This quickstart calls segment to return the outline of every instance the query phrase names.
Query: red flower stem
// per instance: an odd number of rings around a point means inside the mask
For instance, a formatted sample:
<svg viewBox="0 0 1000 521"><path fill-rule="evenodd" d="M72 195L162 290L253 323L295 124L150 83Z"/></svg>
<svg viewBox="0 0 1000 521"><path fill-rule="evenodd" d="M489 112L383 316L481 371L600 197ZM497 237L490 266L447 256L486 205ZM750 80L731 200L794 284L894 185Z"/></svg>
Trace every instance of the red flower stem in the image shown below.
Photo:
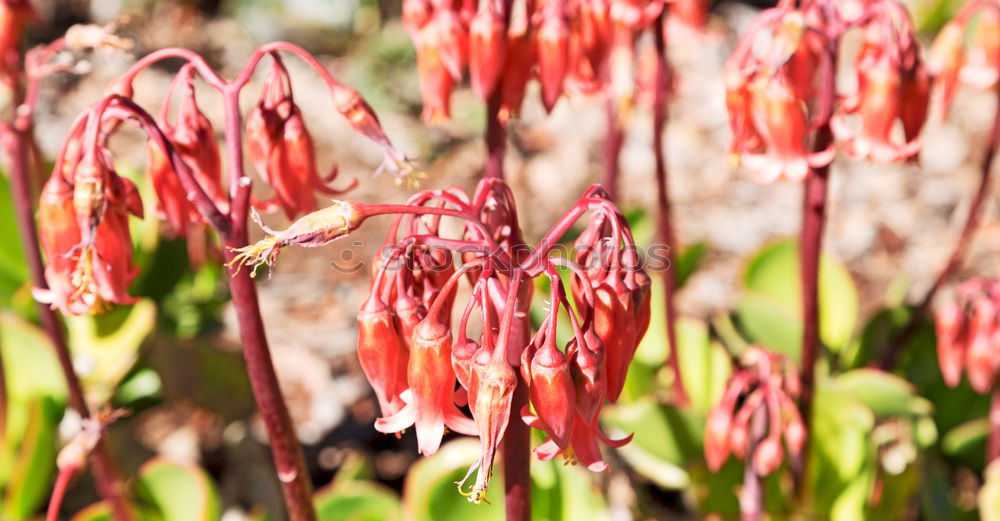
<svg viewBox="0 0 1000 521"><path fill-rule="evenodd" d="M11 170L10 177L15 216L33 286L40 289L47 289L41 253L38 246L27 161L28 134L30 130L30 120L20 120L15 128L10 129L7 136ZM54 348L66 383L69 405L84 419L91 416L80 381L75 372L68 346L55 313L47 304L38 303L37 308L42 325ZM116 521L132 521L133 517L124 493L125 489L115 464L103 443L100 440L90 456L91 471L98 493L107 502Z"/></svg>
<svg viewBox="0 0 1000 521"><path fill-rule="evenodd" d="M487 107L485 137L487 155L483 173L483 177L504 178L503 165L503 158L505 150L506 138L505 128L500 119L500 114L502 102L501 89L497 87L487 101Z"/></svg>
<svg viewBox="0 0 1000 521"><path fill-rule="evenodd" d="M800 270L802 299L803 331L801 353L801 389L799 405L802 419L809 432L815 381L815 367L820 350L818 286L820 258L828 188L829 164L812 171L805 181L803 189L803 221L800 243ZM836 76L837 46L839 39L839 31L829 31L824 49L820 72L822 81L819 103L820 123L815 135L814 150L819 151L827 149L834 141L830 121L836 94L835 86ZM826 4L828 20L835 20L832 5ZM804 469L793 469L799 482L805 474ZM804 447L808 447L809 439L808 433Z"/></svg>
<svg viewBox="0 0 1000 521"><path fill-rule="evenodd" d="M985 463L988 464L1000 457L1000 386L995 386L991 396L991 400L989 414L990 432L987 445Z"/></svg>
<svg viewBox="0 0 1000 521"><path fill-rule="evenodd" d="M957 242L947 262L937 276L925 295L917 305L900 331L889 344L879 361L878 367L888 371L894 368L907 343L916 331L920 321L937 292L961 265L964 254L972 240L978 225L983 203L988 195L994 159L1000 143L1000 86L996 91L997 104L992 125L987 139L986 150L980 165L980 181L969 208L969 212Z"/></svg>
<svg viewBox="0 0 1000 521"><path fill-rule="evenodd" d="M669 265L661 274L661 281L666 303L665 309L669 348L669 365L674 378L673 387L673 395L676 405L684 407L689 402L684 385L682 372L680 367L676 331L675 278L676 259L675 250L676 242L669 193L668 175L664 150L663 135L668 113L667 101L670 73L667 62L665 34L666 20L666 10L653 29L657 56L655 87L652 110L653 128L653 153L655 161L655 174L657 189L657 238L660 244L666 247Z"/></svg>
<svg viewBox="0 0 1000 521"><path fill-rule="evenodd" d="M753 463L753 456L760 442L764 439L769 415L767 409L764 405L760 405L751 417L749 444L744 466L744 476L743 487L739 499L741 521L759 521L763 515L765 503L764 489L761 476L756 472Z"/></svg>
<svg viewBox="0 0 1000 521"><path fill-rule="evenodd" d="M521 371L516 369L520 366L520 352L515 353L508 349L508 361L515 369L517 384L513 392L510 411L513 418L509 421L500 447L504 476L506 521L531 521L530 427L520 419L520 411L527 406L529 401L528 384L524 381ZM514 319L508 331L508 346L525 346L530 342L531 330L527 311L530 306L525 288L518 288L517 297L507 299L503 306L519 306L512 310L520 312L520 318ZM515 273L510 284L518 284L521 278ZM505 307L504 314L508 315L509 308ZM509 313L513 318L518 313Z"/></svg>
<svg viewBox="0 0 1000 521"><path fill-rule="evenodd" d="M59 469L47 509L46 517L46 521L58 521L58 515L69 484L76 473L74 468Z"/></svg>
<svg viewBox="0 0 1000 521"><path fill-rule="evenodd" d="M302 451L275 373L260 311L257 292L248 270L241 270L231 262L236 250L248 244L247 222L251 183L244 173L243 160L241 114L239 108L239 88L228 84L222 91L224 99L226 151L231 204L229 236L225 241L226 260L229 267L229 284L240 330L243 352L252 389L261 417L265 425L285 503L288 517L291 521L316 521L317 517L312 500L312 486Z"/></svg>
<svg viewBox="0 0 1000 521"><path fill-rule="evenodd" d="M520 412L528 403L528 387L521 375L521 371L516 370L518 382L514 390L511 405L511 413L513 417L509 423L501 445L501 450L504 476L506 521L531 521L530 440L530 428L519 417ZM526 345L528 339L525 337L520 345ZM520 330L527 331L526 327Z"/></svg>
<svg viewBox="0 0 1000 521"><path fill-rule="evenodd" d="M602 169L601 185L607 193L609 199L615 200L617 195L617 187L620 170L619 165L620 157L624 139L624 132L615 106L615 102L609 94L606 100L606 120L607 128L603 146Z"/></svg>

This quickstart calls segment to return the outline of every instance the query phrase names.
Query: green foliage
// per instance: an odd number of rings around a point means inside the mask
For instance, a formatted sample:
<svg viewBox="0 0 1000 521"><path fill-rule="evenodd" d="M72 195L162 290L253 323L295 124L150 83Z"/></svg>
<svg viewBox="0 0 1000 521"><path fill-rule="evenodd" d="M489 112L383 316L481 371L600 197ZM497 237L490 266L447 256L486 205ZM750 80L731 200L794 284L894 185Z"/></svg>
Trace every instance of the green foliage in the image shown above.
<svg viewBox="0 0 1000 521"><path fill-rule="evenodd" d="M151 507L151 511L156 512L153 518L165 521L214 521L221 517L219 494L213 482L204 470L198 467L177 464L158 458L147 462L140 468L136 485L137 496Z"/></svg>
<svg viewBox="0 0 1000 521"><path fill-rule="evenodd" d="M793 241L782 241L765 248L750 260L743 273L744 292L737 309L738 323L751 341L768 347L798 361L801 348L801 282L799 278L799 260L797 243ZM819 330L821 342L835 354L848 346L854 332L859 307L857 291L849 273L843 265L825 254L821 259L819 279Z"/></svg>
<svg viewBox="0 0 1000 521"><path fill-rule="evenodd" d="M56 451L56 435L66 393L59 366L46 336L32 324L10 314L0 314L0 353L7 369L8 412L5 436L0 436L0 519L15 521L30 518L45 501L54 471Z"/></svg>
<svg viewBox="0 0 1000 521"><path fill-rule="evenodd" d="M431 519L438 521L477 519L477 521L504 520L503 478L499 468L495 469L486 498L490 503L473 504L458 493L455 482L460 481L473 463L478 460L480 451L478 442L470 437L446 443L435 455L420 459L408 473L403 496L403 507L407 519ZM607 507L601 494L596 493L592 474L577 465L564 465L558 461L540 462L535 459L532 463L532 518L536 521L573 521L581 519L599 521L608 519Z"/></svg>

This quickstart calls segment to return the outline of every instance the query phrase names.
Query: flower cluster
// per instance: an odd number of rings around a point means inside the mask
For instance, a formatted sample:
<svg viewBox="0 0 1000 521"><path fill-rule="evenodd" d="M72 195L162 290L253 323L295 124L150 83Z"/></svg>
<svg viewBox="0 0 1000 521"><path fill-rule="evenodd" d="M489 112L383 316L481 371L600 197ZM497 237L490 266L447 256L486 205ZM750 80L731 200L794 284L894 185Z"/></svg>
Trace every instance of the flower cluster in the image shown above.
<svg viewBox="0 0 1000 521"><path fill-rule="evenodd" d="M342 202L299 220L290 228L242 250L234 262L252 264L271 263L281 248L291 245L318 246L349 233L372 215L399 213L373 266L369 296L358 314L358 358L380 404L382 416L375 423L377 431L396 434L414 426L421 454L435 454L446 429L480 438L483 453L459 487L478 469L475 483L465 495L478 504L485 496L495 454L514 412L527 424L545 432L547 440L534 451L544 461L560 455L595 472L607 469L598 442L617 447L631 439L610 440L599 431L598 416L606 401L615 402L621 394L629 364L649 322L650 279L638 266L637 252L625 218L599 187L592 187L544 237L533 252L521 240L512 193L500 179L486 179L471 196L457 188L416 192L404 206ZM537 331L532 332L528 317L533 288L531 280L538 276L549 280L548 310ZM551 251L561 237L586 214L591 219L577 241L575 259L556 256ZM458 321L451 321L458 282L467 278L472 288ZM516 387L527 386L528 403L512 412ZM457 218L461 223L459 235L445 233L441 218ZM569 322L568 340L561 344L558 328ZM562 282L564 273L571 281L569 293ZM467 404L471 419L461 409Z"/></svg>
<svg viewBox="0 0 1000 521"><path fill-rule="evenodd" d="M36 298L68 314L100 313L110 305L134 303L127 289L136 275L127 216L143 217L143 204L134 183L114 172L112 154L108 145L110 137L124 122L134 122L147 134L149 154L147 173L155 195L155 214L166 222L174 235L185 235L209 223L226 241L234 226L243 227L250 204L263 208L281 207L289 217L316 210L315 192L337 193L326 186L337 172L323 178L318 174L312 140L291 94L291 80L276 51L285 50L298 54L317 70L329 86L334 105L354 129L384 148L387 165L407 176L415 173L391 146L373 112L356 91L335 81L317 62L302 49L281 42L259 48L233 84L222 81L199 56L181 49L167 49L140 61L108 89L111 93L76 119L41 195L39 214L40 243L47 258L45 276L49 289L36 291ZM233 166L243 164L232 152L242 155L238 103L228 103L226 137L238 146L230 146L228 188L223 185L221 157L213 127L198 106L194 88L195 72L225 97L237 101L240 90L265 55L273 59L260 101L246 121L248 152L263 179L275 190L274 201L251 201L251 180ZM159 121L131 100L134 75L154 62L167 56L187 59L167 90Z"/></svg>
<svg viewBox="0 0 1000 521"><path fill-rule="evenodd" d="M550 111L564 92L587 94L607 90L621 108L628 108L635 96L638 61L634 50L637 36L647 29L663 30L656 22L667 3L661 0L487 0L476 11L475 3L444 0L403 0L403 20L416 46L421 92L424 102L423 118L430 123L449 118L450 95L467 66L473 90L484 101L499 91L501 122L519 113L529 79L538 78L544 107ZM699 27L703 23L707 6L703 0L686 0L677 3L683 10L685 23Z"/></svg>
<svg viewBox="0 0 1000 521"><path fill-rule="evenodd" d="M846 155L881 162L903 161L919 151L919 132L926 118L930 82L921 62L912 24L904 7L894 0L878 0L870 2L804 2L802 8L794 8L787 2L762 12L740 41L724 68L726 99L733 139L730 151L735 161L741 163L756 181L766 183L781 179L800 181L808 176L811 169L829 165L835 154L835 144L819 138L817 130L829 124ZM837 95L834 86L836 47L845 29L859 27L864 37L854 63L856 90Z"/></svg>
<svg viewBox="0 0 1000 521"><path fill-rule="evenodd" d="M935 318L937 337L937 351L939 364L943 378L946 384L952 387L959 385L964 370L973 389L979 393L987 393L992 390L1000 368L1000 287L1000 281L981 278L975 278L966 281L959 286L955 300L949 301L937 310Z"/></svg>
<svg viewBox="0 0 1000 521"><path fill-rule="evenodd" d="M247 118L246 127L248 151L257 172L275 190L275 199L289 219L317 210L316 192L335 196L343 192L326 186L338 175L336 167L326 177L321 177L317 168L313 141L305 125L301 110L294 102L291 91L291 79L280 58L274 54L271 69L266 78L259 102Z"/></svg>
<svg viewBox="0 0 1000 521"><path fill-rule="evenodd" d="M113 170L106 150L96 142L84 139L84 129L94 135L98 125L93 116L89 116L76 126L58 158L51 176L43 187L38 208L40 244L48 259L45 275L49 290L35 290L35 298L69 314L101 313L110 303L131 304L135 299L128 294L128 286L138 273L133 261L133 253L128 221L129 214L142 217L143 209L138 191L131 181L120 176Z"/></svg>
<svg viewBox="0 0 1000 521"><path fill-rule="evenodd" d="M742 366L731 377L721 400L709 414L706 428L704 449L707 463L711 471L718 471L731 453L741 460L749 456L758 475L769 475L781 465L785 448L795 458L801 454L806 438L805 426L794 401L799 395L798 374L787 359L756 346L749 346L742 356ZM763 414L766 419L766 434L753 432L753 417Z"/></svg>
<svg viewBox="0 0 1000 521"><path fill-rule="evenodd" d="M959 82L982 91L996 86L1000 77L1000 2L993 0L974 0L965 4L955 18L944 26L928 51L927 66L935 81L933 104L938 115L943 118L947 114Z"/></svg>

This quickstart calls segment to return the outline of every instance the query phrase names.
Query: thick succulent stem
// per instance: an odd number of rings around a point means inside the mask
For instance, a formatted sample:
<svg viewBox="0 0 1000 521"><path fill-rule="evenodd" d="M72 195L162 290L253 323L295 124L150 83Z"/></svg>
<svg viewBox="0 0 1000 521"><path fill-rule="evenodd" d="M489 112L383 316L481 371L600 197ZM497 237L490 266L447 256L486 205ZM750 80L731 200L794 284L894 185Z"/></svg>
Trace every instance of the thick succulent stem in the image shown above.
<svg viewBox="0 0 1000 521"><path fill-rule="evenodd" d="M502 456L504 476L506 521L530 521L531 517L530 442L530 429L519 417L519 411L528 404L528 389L527 384L518 373L518 384L515 389L511 405L511 413L513 417L509 423L502 444Z"/></svg>
<svg viewBox="0 0 1000 521"><path fill-rule="evenodd" d="M8 137L8 150L11 162L10 181L17 225L31 277L34 288L47 289L47 284L44 275L44 266L39 248L30 188L27 156L29 127L12 129ZM90 411L80 381L74 370L67 342L54 311L46 304L38 303L37 308L42 325L56 353L67 389L70 406L83 418L90 418ZM102 441L97 443L90 457L92 475L99 494L108 503L115 521L131 521L133 517L125 496L125 489L115 464Z"/></svg>
<svg viewBox="0 0 1000 521"><path fill-rule="evenodd" d="M664 151L663 134L667 118L667 99L669 84L669 72L666 53L666 44L663 27L666 22L666 15L661 15L660 21L654 29L655 45L657 53L655 89L652 111L653 119L653 151L655 162L655 172L657 191L657 239L661 246L666 248L669 264L661 275L661 282L665 296L665 309L669 348L669 361L670 369L673 374L673 396L677 405L684 406L688 401L679 360L679 350L677 345L675 291L676 287L676 259L675 250L676 244L669 192L668 175Z"/></svg>
<svg viewBox="0 0 1000 521"><path fill-rule="evenodd" d="M624 133L614 101L609 95L606 101L606 115L607 127L603 147L601 184L610 199L615 200L617 193L617 187L620 169L619 164L621 152L624 141Z"/></svg>
<svg viewBox="0 0 1000 521"><path fill-rule="evenodd" d="M266 428L289 519L293 521L316 521L317 517L312 501L312 489L308 471L274 368L260 312L256 288L248 270L240 270L237 265L231 265L229 284L239 326L244 356L255 400ZM237 249L248 245L247 224L250 187L249 179L243 174L242 129L238 98L239 89L224 89L226 151L232 208L230 216L231 226L230 233L225 245L227 261L231 261Z"/></svg>
<svg viewBox="0 0 1000 521"><path fill-rule="evenodd" d="M811 417L815 380L815 371L820 349L819 326L819 303L818 298L820 258L827 200L829 173L829 164L812 170L803 185L803 222L800 241L800 267L803 327L801 353L801 377L800 412L808 434ZM830 122L836 94L835 86L838 37L829 36L825 47L821 73L820 111L823 117L815 135L814 150L819 151L825 150L834 142ZM799 481L804 475L805 469L795 469ZM806 447L810 439L807 433Z"/></svg>
<svg viewBox="0 0 1000 521"><path fill-rule="evenodd" d="M980 177L977 189L973 196L967 217L955 246L947 261L924 296L916 306L908 320L889 344L878 362L878 367L884 370L893 370L907 343L916 331L920 321L936 294L960 266L964 256L978 227L982 206L988 195L991 182L993 161L997 150L1000 145L1000 86L996 92L997 102L993 122L987 139L986 150L980 165Z"/></svg>
<svg viewBox="0 0 1000 521"><path fill-rule="evenodd" d="M487 119L485 133L485 138L487 153L483 176L504 179L503 163L506 141L506 130L500 118L502 100L500 90L498 87L487 102Z"/></svg>

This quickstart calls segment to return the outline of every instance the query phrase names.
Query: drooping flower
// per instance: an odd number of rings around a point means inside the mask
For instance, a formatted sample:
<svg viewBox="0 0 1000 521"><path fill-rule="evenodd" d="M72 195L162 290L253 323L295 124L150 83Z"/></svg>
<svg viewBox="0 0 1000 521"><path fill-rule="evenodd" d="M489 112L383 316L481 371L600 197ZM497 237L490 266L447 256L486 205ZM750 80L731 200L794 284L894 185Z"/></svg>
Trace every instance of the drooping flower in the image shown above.
<svg viewBox="0 0 1000 521"><path fill-rule="evenodd" d="M766 476L777 470L784 459L784 453L797 457L803 452L805 438L805 426L793 400L798 394L798 376L785 358L756 346L751 346L743 353L741 365L730 378L721 400L709 413L705 434L704 453L709 470L717 472L731 454L750 463L759 475ZM758 433L754 424L756 415L765 415L764 429Z"/></svg>
<svg viewBox="0 0 1000 521"><path fill-rule="evenodd" d="M62 173L63 162L58 162L53 174L44 186L38 212L41 246L48 260L45 273L48 291L36 290L35 297L66 314L76 315L102 312L111 304L130 304L137 300L128 294L128 288L138 272L133 263L132 243L128 223L128 215L142 216L142 205L134 185L98 163L90 154L77 164L69 179Z"/></svg>
<svg viewBox="0 0 1000 521"><path fill-rule="evenodd" d="M317 210L316 192L335 196L343 192L329 188L328 184L337 176L336 168L327 177L321 177L316 166L314 146L299 108L294 102L290 88L290 78L280 60L275 57L265 83L261 98L254 110L247 116L246 131L249 154L259 175L274 189L276 199L289 219Z"/></svg>

